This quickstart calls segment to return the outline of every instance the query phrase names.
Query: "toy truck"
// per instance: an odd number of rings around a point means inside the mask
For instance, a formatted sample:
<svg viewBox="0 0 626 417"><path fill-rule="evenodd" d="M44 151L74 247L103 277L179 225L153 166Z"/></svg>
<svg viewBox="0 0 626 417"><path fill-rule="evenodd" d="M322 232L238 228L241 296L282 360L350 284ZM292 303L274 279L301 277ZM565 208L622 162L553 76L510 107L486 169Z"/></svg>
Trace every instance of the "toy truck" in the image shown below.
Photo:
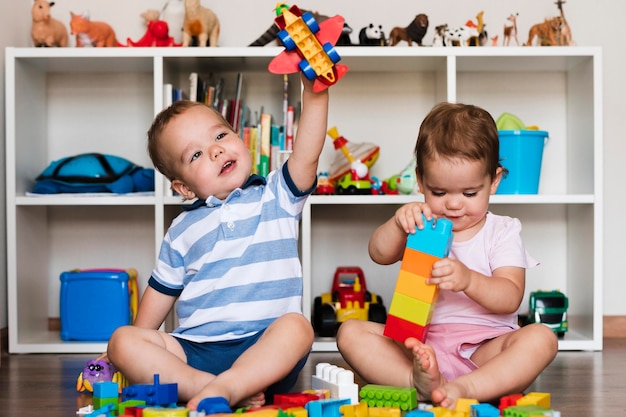
<svg viewBox="0 0 626 417"><path fill-rule="evenodd" d="M568 328L567 312L568 306L568 299L566 295L556 289L551 291L535 291L530 293L529 300L529 314L528 321L531 323L541 323L547 325L556 333L559 338L563 337Z"/></svg>
<svg viewBox="0 0 626 417"><path fill-rule="evenodd" d="M357 319L385 323L387 314L381 297L367 290L365 278L363 271L360 267L351 266L337 267L335 272L331 291L315 298L313 312L313 326L317 335L321 337L333 337L341 323L349 319Z"/></svg>

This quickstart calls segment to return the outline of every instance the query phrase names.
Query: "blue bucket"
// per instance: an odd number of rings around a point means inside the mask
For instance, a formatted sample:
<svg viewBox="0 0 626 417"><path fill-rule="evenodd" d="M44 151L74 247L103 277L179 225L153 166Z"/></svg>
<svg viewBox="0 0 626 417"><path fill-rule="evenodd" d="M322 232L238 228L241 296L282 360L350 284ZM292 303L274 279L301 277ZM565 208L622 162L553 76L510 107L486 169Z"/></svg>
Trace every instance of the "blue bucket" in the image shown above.
<svg viewBox="0 0 626 417"><path fill-rule="evenodd" d="M546 131L536 130L500 130L499 132L501 164L509 171L505 178L504 175L495 194L538 194L540 176L543 152L545 144L549 136Z"/></svg>

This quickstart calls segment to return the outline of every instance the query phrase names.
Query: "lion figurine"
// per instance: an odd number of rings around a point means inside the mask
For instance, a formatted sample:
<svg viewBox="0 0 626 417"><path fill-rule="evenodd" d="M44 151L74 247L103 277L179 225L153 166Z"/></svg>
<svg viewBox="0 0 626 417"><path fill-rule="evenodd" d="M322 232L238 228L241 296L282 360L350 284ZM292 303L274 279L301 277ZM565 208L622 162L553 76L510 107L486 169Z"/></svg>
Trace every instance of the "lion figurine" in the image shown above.
<svg viewBox="0 0 626 417"><path fill-rule="evenodd" d="M533 46L533 41L537 36L540 46L554 46L558 45L558 38L563 24L563 20L561 16L557 16L550 19L545 19L544 22L533 25L529 31L529 38L525 45L528 46Z"/></svg>
<svg viewBox="0 0 626 417"><path fill-rule="evenodd" d="M399 27L394 27L391 31L389 37L389 43L392 47L396 45L401 41L406 41L410 47L414 41L417 45L422 46L422 41L427 31L429 23L428 16L422 13L417 15L413 21L408 26L403 28Z"/></svg>

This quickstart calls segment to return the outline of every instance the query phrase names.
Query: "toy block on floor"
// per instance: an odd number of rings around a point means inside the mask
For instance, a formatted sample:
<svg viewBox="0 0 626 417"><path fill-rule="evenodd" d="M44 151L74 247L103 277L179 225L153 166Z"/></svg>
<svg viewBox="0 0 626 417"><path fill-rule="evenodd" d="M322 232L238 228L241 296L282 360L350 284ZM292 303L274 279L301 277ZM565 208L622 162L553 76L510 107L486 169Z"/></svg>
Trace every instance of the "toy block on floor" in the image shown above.
<svg viewBox="0 0 626 417"><path fill-rule="evenodd" d="M359 395L361 402L365 402L370 407L396 407L403 411L409 411L415 409L417 406L417 393L415 388L389 386L372 384L369 384L360 389Z"/></svg>
<svg viewBox="0 0 626 417"><path fill-rule="evenodd" d="M351 404L357 404L359 401L358 386L354 381L354 372L328 363L318 363L316 366L316 374L312 376L312 390L329 390L331 398L342 399L348 398Z"/></svg>
<svg viewBox="0 0 626 417"><path fill-rule="evenodd" d="M144 400L147 406L168 406L172 404L176 404L178 400L178 392L177 383L160 384L159 379L159 374L154 374L154 384L136 384L123 388L122 393L122 400Z"/></svg>
<svg viewBox="0 0 626 417"><path fill-rule="evenodd" d="M452 222L446 218L428 220L423 216L424 228L408 236L402 261L383 334L402 343L409 337L414 337L424 342L427 336L428 330L438 295L438 286L425 282L430 276L433 264L439 260L448 256L453 241Z"/></svg>
<svg viewBox="0 0 626 417"><path fill-rule="evenodd" d="M308 417L341 417L340 407L344 405L350 405L350 400L346 398L344 399L337 399L332 398L328 399L320 400L308 402L305 407L308 413Z"/></svg>
<svg viewBox="0 0 626 417"><path fill-rule="evenodd" d="M500 410L494 406L488 403L481 403L477 404L472 404L470 414L471 417L500 417Z"/></svg>
<svg viewBox="0 0 626 417"><path fill-rule="evenodd" d="M519 406L526 405L535 405L546 408L550 408L550 394L541 392L531 392L518 399L515 404Z"/></svg>

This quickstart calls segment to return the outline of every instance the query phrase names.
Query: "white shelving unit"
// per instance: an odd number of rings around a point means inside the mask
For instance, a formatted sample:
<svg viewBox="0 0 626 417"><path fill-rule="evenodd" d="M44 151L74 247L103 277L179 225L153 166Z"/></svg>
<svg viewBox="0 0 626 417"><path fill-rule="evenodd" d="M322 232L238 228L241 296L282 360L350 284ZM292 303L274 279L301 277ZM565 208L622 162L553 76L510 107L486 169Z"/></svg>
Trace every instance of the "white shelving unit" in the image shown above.
<svg viewBox="0 0 626 417"><path fill-rule="evenodd" d="M263 108L279 118L282 106L282 77L269 74L265 68L281 48L6 48L6 132L9 349L12 353L46 352L99 353L105 349L105 343L62 342L57 331L48 331L48 318L58 317L59 273L72 268L135 267L140 272L139 287L144 289L166 228L180 210L177 198L167 197L162 176L156 175L154 196L29 196L36 176L54 159L85 152L102 152L122 156L144 166L151 166L145 147L145 133L154 115L163 107L162 90L163 83L185 86L189 72L215 73L225 78L233 91L236 73L244 73L244 98L253 109ZM409 162L420 121L435 103L445 100L474 103L487 108L495 117L507 110L551 133L545 150L539 195L493 197L492 211L521 218L525 241L530 252L541 261L541 266L528 272L528 290L559 288L569 296L571 329L560 343L562 350L598 350L602 348L602 146L601 49L595 48L408 48L346 47L338 51L351 70L332 90L329 126L335 125L349 141L378 143L382 154L371 172L382 179L399 171ZM398 206L418 196L311 196L303 214L301 244L304 279L304 314L310 318L313 297L329 290L333 272L339 265L359 265L364 269L369 289L382 295L388 307L399 266L376 266L367 256L367 241L373 229L394 213ZM321 170L330 165L335 153L329 139L320 163ZM314 350L336 350L334 339L316 340ZM296 104L299 90L295 87L291 99ZM89 300L85 300L85 314L89 314Z"/></svg>

